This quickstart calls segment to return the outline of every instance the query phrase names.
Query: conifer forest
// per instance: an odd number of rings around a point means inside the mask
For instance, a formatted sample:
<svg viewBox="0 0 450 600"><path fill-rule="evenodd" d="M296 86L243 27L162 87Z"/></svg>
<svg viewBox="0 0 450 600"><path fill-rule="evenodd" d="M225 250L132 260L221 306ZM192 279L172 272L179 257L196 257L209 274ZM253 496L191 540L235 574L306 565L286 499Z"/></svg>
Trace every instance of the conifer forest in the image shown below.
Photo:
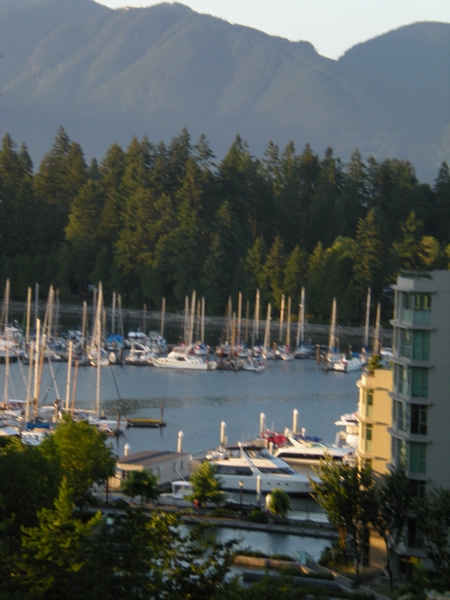
<svg viewBox="0 0 450 600"><path fill-rule="evenodd" d="M374 300L380 302L400 271L447 269L450 261L450 174L447 162L440 164L433 184L418 181L412 163L391 157L380 162L373 157L363 158L356 148L345 165L328 147L321 158L309 144L298 150L291 141L284 149L269 142L262 158L253 157L247 143L237 134L226 155L218 161L204 136L194 142L185 128L167 144L133 137L126 149L113 143L101 160L86 160L82 148L60 127L50 148L37 166L33 165L25 143L19 147L8 133L3 138L0 153L0 272L3 281L10 277L12 299L26 299L28 287L38 282L44 295L51 284L57 289L62 302L82 302L90 286L101 280L106 300L114 291L121 294L125 306L158 309L164 297L168 310L182 310L186 296L194 291L205 300L207 314L224 316L229 296L253 300L259 288L262 306L270 301L276 312L283 294L297 302L303 286L306 290L308 319L328 321L333 297L337 298L340 320L357 326L363 319L366 291L370 286Z"/></svg>

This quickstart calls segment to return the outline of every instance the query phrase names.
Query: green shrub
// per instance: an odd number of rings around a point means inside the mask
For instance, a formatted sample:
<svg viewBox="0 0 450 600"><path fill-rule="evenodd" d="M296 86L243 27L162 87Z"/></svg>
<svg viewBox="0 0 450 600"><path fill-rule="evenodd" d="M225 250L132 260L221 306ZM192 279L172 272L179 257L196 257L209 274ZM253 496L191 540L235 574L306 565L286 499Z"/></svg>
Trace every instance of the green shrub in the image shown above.
<svg viewBox="0 0 450 600"><path fill-rule="evenodd" d="M268 522L268 518L265 512L261 510L257 509L254 510L253 510L247 515L247 519L253 522L262 523L266 523Z"/></svg>

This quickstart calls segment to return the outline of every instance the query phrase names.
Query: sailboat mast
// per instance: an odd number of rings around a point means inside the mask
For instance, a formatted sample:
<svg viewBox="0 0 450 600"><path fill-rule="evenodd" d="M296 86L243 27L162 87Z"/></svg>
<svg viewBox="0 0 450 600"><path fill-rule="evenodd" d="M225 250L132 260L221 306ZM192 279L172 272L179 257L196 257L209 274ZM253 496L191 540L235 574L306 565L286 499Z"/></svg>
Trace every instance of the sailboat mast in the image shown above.
<svg viewBox="0 0 450 600"><path fill-rule="evenodd" d="M283 339L284 320L285 304L285 298L284 293L281 297L280 315L279 336L279 342L281 343Z"/></svg>
<svg viewBox="0 0 450 600"><path fill-rule="evenodd" d="M332 309L332 316L330 329L329 344L329 351L333 352L334 351L336 350L336 313L337 309L336 304L336 299L334 296L333 300Z"/></svg>
<svg viewBox="0 0 450 600"><path fill-rule="evenodd" d="M373 353L374 355L379 354L380 346L379 338L380 324L380 319L381 307L380 303L377 303L376 320L375 333L373 347Z"/></svg>
<svg viewBox="0 0 450 600"><path fill-rule="evenodd" d="M242 292L239 292L238 297L238 308L237 335L237 339L240 344L241 342L241 323L242 303Z"/></svg>
<svg viewBox="0 0 450 600"><path fill-rule="evenodd" d="M287 319L286 342L286 345L289 349L290 345L290 334L291 314L291 299L292 298L288 297Z"/></svg>
<svg viewBox="0 0 450 600"><path fill-rule="evenodd" d="M165 312L165 308L166 300L164 296L162 299L161 319L161 323L160 330L161 337L164 337L164 330Z"/></svg>
<svg viewBox="0 0 450 600"><path fill-rule="evenodd" d="M97 353L97 371L96 394L96 411L97 417L100 417L100 376L101 354L100 352L101 348L101 318L103 297L102 290L102 285L100 281L99 285L98 296L98 300L96 322L96 331Z"/></svg>
<svg viewBox="0 0 450 600"><path fill-rule="evenodd" d="M370 318L371 296L371 288L368 288L367 293L366 310L365 325L364 344L363 346L366 351L368 350L369 336L369 324Z"/></svg>

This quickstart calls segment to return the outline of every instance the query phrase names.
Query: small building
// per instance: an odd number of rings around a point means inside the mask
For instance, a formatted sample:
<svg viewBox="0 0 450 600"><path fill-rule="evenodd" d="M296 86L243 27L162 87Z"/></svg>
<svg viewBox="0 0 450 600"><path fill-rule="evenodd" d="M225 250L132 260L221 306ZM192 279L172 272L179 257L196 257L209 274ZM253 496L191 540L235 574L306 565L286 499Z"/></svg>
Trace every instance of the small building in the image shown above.
<svg viewBox="0 0 450 600"><path fill-rule="evenodd" d="M169 488L172 481L180 479L188 478L190 474L191 455L172 451L149 450L123 456L118 458L116 464L116 475L108 481L109 490L112 490L120 488L121 481L127 479L131 471L140 471L145 470L157 477L159 488L164 489Z"/></svg>

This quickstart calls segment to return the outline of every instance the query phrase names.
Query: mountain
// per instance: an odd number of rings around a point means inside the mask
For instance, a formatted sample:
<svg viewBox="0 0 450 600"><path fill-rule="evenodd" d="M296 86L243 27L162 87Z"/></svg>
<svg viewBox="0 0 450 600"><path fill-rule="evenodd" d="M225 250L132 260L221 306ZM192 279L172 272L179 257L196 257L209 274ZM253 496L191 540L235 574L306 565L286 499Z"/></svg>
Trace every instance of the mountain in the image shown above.
<svg viewBox="0 0 450 600"><path fill-rule="evenodd" d="M329 146L345 162L357 147L364 157L372 155L379 160L392 157L410 160L421 179L433 181L440 164L450 156L449 100L450 96L450 23L418 23L397 29L350 49L337 61L320 56L308 41L293 42L196 12L180 4L160 4L152 7L112 10L91 0L0 0L1 130L9 133L17 144L25 142L36 164L50 148L59 125L64 127L71 139L80 143L88 161L93 155L100 161L113 141L126 148L133 135L167 143L186 126L194 141L203 133L220 159L238 133L248 142L252 154L262 157L270 139L282 148L292 139L300 152L307 141L319 155Z"/></svg>

